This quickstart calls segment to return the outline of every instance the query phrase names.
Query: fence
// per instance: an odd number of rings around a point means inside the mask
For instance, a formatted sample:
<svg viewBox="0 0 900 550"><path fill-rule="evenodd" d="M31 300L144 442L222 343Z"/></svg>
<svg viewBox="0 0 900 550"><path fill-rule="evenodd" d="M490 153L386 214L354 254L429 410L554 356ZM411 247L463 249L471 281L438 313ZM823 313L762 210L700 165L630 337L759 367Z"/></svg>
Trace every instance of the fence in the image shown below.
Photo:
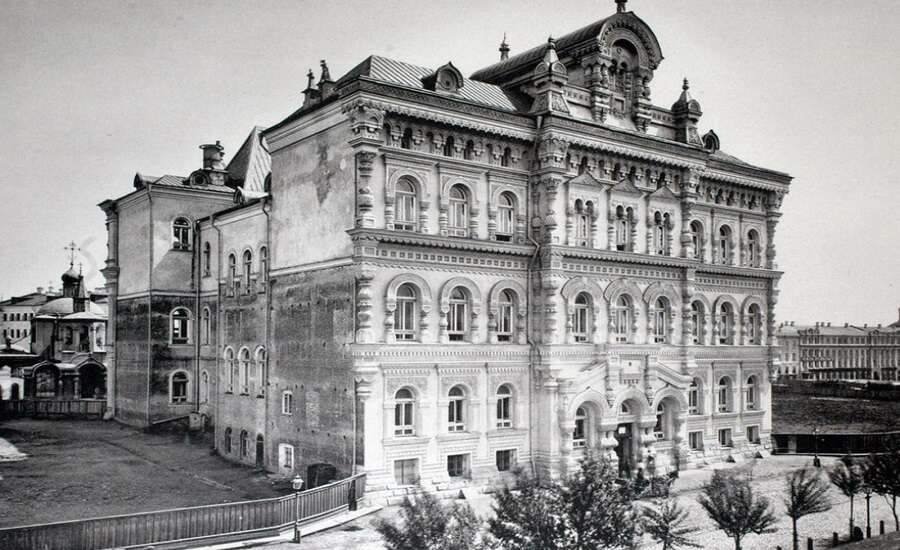
<svg viewBox="0 0 900 550"><path fill-rule="evenodd" d="M187 543L208 542L245 539L276 534L298 520L303 523L344 511L362 498L365 486L365 473L354 476L293 495L259 500L97 518L0 529L0 548L20 550L98 550L112 548L142 548L151 544L157 549L172 547L182 547Z"/></svg>
<svg viewBox="0 0 900 550"><path fill-rule="evenodd" d="M772 434L773 450L776 454L814 454L863 454L884 452L900 446L900 432L883 432L879 433L813 434L808 433L796 434Z"/></svg>
<svg viewBox="0 0 900 550"><path fill-rule="evenodd" d="M773 393L787 393L828 397L880 400L886 400L890 401L900 399L900 385L882 382L844 381L845 380L823 381L799 380L784 380L772 385Z"/></svg>
<svg viewBox="0 0 900 550"><path fill-rule="evenodd" d="M72 399L68 400L52 399L25 399L19 400L0 401L0 418L26 417L43 418L65 417L73 418L102 419L106 409L106 399Z"/></svg>

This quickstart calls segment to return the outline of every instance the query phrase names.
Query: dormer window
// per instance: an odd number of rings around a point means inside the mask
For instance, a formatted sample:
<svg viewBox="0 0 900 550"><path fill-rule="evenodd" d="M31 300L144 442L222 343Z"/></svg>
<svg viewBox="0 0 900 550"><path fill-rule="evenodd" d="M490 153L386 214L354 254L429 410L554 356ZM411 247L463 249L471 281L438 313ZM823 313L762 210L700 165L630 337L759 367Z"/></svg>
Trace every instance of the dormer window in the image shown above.
<svg viewBox="0 0 900 550"><path fill-rule="evenodd" d="M423 84L426 89L441 93L453 94L457 94L464 84L464 79L461 72L450 62L440 67L432 74L427 76L422 79Z"/></svg>

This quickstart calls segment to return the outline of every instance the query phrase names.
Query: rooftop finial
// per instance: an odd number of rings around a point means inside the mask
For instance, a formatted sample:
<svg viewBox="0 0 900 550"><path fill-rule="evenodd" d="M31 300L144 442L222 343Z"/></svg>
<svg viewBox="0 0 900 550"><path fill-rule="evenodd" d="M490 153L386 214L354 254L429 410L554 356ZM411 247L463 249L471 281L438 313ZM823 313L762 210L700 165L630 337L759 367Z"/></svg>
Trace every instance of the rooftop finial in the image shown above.
<svg viewBox="0 0 900 550"><path fill-rule="evenodd" d="M63 249L69 251L70 267L71 269L74 265L74 261L76 253L81 249L72 241Z"/></svg>
<svg viewBox="0 0 900 550"><path fill-rule="evenodd" d="M628 0L615 0L617 5L617 13L624 13L626 9L626 5Z"/></svg>
<svg viewBox="0 0 900 550"><path fill-rule="evenodd" d="M330 72L327 65L324 59L320 61L320 64L322 71L320 82L326 82L331 81Z"/></svg>
<svg viewBox="0 0 900 550"><path fill-rule="evenodd" d="M687 78L684 78L683 83L683 87L681 88L685 91L689 90L689 82Z"/></svg>
<svg viewBox="0 0 900 550"><path fill-rule="evenodd" d="M501 55L500 56L501 61L508 59L510 49L508 44L506 41L506 33L504 33L502 42L501 43L499 49Z"/></svg>
<svg viewBox="0 0 900 550"><path fill-rule="evenodd" d="M308 83L307 88L308 89L312 89L314 86L315 77L313 72L310 68L307 74Z"/></svg>
<svg viewBox="0 0 900 550"><path fill-rule="evenodd" d="M555 50L556 50L556 41L552 36L548 36L548 48Z"/></svg>

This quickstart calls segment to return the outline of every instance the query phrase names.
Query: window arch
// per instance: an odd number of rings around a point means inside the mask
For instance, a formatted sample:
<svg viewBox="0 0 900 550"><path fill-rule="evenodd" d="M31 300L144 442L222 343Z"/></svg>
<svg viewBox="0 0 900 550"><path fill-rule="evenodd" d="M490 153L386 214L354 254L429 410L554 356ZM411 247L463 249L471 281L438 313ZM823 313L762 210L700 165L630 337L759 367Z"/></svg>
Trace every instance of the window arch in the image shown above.
<svg viewBox="0 0 900 550"><path fill-rule="evenodd" d="M497 218L497 226L495 235L496 241L511 241L515 232L516 220L516 204L514 196L509 192L504 192L499 195L498 201Z"/></svg>
<svg viewBox="0 0 900 550"><path fill-rule="evenodd" d="M211 245L209 241L206 241L203 246L202 268L204 276L210 276L211 272Z"/></svg>
<svg viewBox="0 0 900 550"><path fill-rule="evenodd" d="M416 287L410 283L404 283L397 289L396 298L396 304L394 328L394 335L397 340L410 341L415 340L418 335L418 312L420 308L418 304L418 295Z"/></svg>
<svg viewBox="0 0 900 550"><path fill-rule="evenodd" d="M747 260L750 267L761 267L760 255L760 242L759 233L754 229L750 229L747 235Z"/></svg>
<svg viewBox="0 0 900 550"><path fill-rule="evenodd" d="M496 427L500 429L513 427L513 392L509 384L503 384L498 387L496 394L497 401L496 408Z"/></svg>
<svg viewBox="0 0 900 550"><path fill-rule="evenodd" d="M501 159L501 166L505 167L509 167L511 163L511 151L510 147L505 147Z"/></svg>
<svg viewBox="0 0 900 550"><path fill-rule="evenodd" d="M587 292L581 292L576 296L573 309L573 333L575 342L582 343L589 342L593 331L593 317L592 312L593 308L592 299Z"/></svg>
<svg viewBox="0 0 900 550"><path fill-rule="evenodd" d="M173 372L170 378L170 386L169 390L170 398L170 402L174 404L185 403L188 401L189 391L189 376L187 372L182 370Z"/></svg>
<svg viewBox="0 0 900 550"><path fill-rule="evenodd" d="M411 149L412 145L413 137L412 128L406 128L403 133L401 138L400 145L402 149Z"/></svg>
<svg viewBox="0 0 900 550"><path fill-rule="evenodd" d="M475 154L475 145L473 140L468 140L465 147L464 152L463 158L466 160L474 160Z"/></svg>
<svg viewBox="0 0 900 550"><path fill-rule="evenodd" d="M717 388L717 412L731 412L733 403L732 400L732 383L731 378L727 376L723 376L719 380Z"/></svg>
<svg viewBox="0 0 900 550"><path fill-rule="evenodd" d="M255 375L257 386L257 396L261 397L265 396L267 383L267 352L265 348L261 347L256 350L255 359L256 375Z"/></svg>
<svg viewBox="0 0 900 550"><path fill-rule="evenodd" d="M615 228L616 250L621 251L633 251L632 227L634 222L634 211L632 207L625 207L620 205L616 207L614 224Z"/></svg>
<svg viewBox="0 0 900 550"><path fill-rule="evenodd" d="M746 323L747 327L747 343L751 345L759 345L762 343L761 332L761 323L762 317L760 308L758 304L753 303L748 306Z"/></svg>
<svg viewBox="0 0 900 550"><path fill-rule="evenodd" d="M191 246L191 223L186 217L176 217L172 224L172 247L176 250L190 250Z"/></svg>
<svg viewBox="0 0 900 550"><path fill-rule="evenodd" d="M515 341L517 319L517 295L511 290L507 289L500 292L497 305L496 332L497 342L511 342Z"/></svg>
<svg viewBox="0 0 900 550"><path fill-rule="evenodd" d="M651 314L652 318L652 327L653 341L656 343L670 343L669 338L671 319L671 306L668 299L664 296L660 296L655 300Z"/></svg>
<svg viewBox="0 0 900 550"><path fill-rule="evenodd" d="M591 231L592 221L595 215L593 201L582 202L580 198L574 203L575 231L575 245L588 247L591 246Z"/></svg>
<svg viewBox="0 0 900 550"><path fill-rule="evenodd" d="M705 248L703 236L703 227L700 221L695 220L690 222L690 227L691 241L693 248L693 259L703 261L704 259L704 248Z"/></svg>
<svg viewBox="0 0 900 550"><path fill-rule="evenodd" d="M453 136L449 136L446 140L443 147L443 155L446 157L453 157L454 155L455 141Z"/></svg>
<svg viewBox="0 0 900 550"><path fill-rule="evenodd" d="M465 419L466 399L466 392L462 386L456 385L451 388L448 394L449 399L448 406L448 432L459 432L466 431Z"/></svg>
<svg viewBox="0 0 900 550"><path fill-rule="evenodd" d="M224 435L223 440L225 453L231 454L232 450L232 429L228 426L224 431Z"/></svg>
<svg viewBox="0 0 900 550"><path fill-rule="evenodd" d="M759 407L759 386L757 378L754 374L747 378L745 391L746 395L745 408L748 410L757 410Z"/></svg>
<svg viewBox="0 0 900 550"><path fill-rule="evenodd" d="M205 369L201 374L199 393L200 403L207 403L209 400L209 374Z"/></svg>
<svg viewBox="0 0 900 550"><path fill-rule="evenodd" d="M576 410L575 419L575 424L572 437L573 439L572 443L574 448L584 448L587 444L587 433L588 413L584 407L580 407Z"/></svg>
<svg viewBox="0 0 900 550"><path fill-rule="evenodd" d="M634 303L632 299L628 294L622 293L615 300L612 307L613 333L615 342L620 343L630 343L633 339L633 329L632 325L634 318Z"/></svg>
<svg viewBox="0 0 900 550"><path fill-rule="evenodd" d="M654 435L657 440L667 440L671 439L672 431L671 425L672 421L673 405L667 402L669 400L663 400L658 404L656 412L656 423L653 430Z"/></svg>
<svg viewBox="0 0 900 550"><path fill-rule="evenodd" d="M249 443L249 434L245 429L240 432L239 446L239 454L241 458L247 458L249 455L250 444Z"/></svg>
<svg viewBox="0 0 900 550"><path fill-rule="evenodd" d="M730 345L734 345L735 341L734 336L734 328L735 312L734 308L730 302L723 301L720 306L718 323L719 333L718 337L719 344Z"/></svg>
<svg viewBox="0 0 900 550"><path fill-rule="evenodd" d="M469 200L469 194L464 186L457 184L450 187L449 196L448 227L450 235L461 236L468 236L469 211L470 207Z"/></svg>
<svg viewBox="0 0 900 550"><path fill-rule="evenodd" d="M395 189L395 213L394 228L398 230L411 231L416 231L418 218L417 189L415 183L408 178L403 177L396 182Z"/></svg>
<svg viewBox="0 0 900 550"><path fill-rule="evenodd" d="M176 307L170 314L170 343L174 345L190 344L190 327L191 315L189 310L184 307Z"/></svg>
<svg viewBox="0 0 900 550"><path fill-rule="evenodd" d="M225 377L226 375L227 393L233 393L235 385L235 370L236 370L234 350L230 347L225 349L224 360L224 366L226 370Z"/></svg>
<svg viewBox="0 0 900 550"><path fill-rule="evenodd" d="M694 415L703 414L703 394L702 392L703 384L700 379L696 377L692 379L689 389L688 396L688 413Z"/></svg>
<svg viewBox="0 0 900 550"><path fill-rule="evenodd" d="M415 423L414 419L415 407L415 399L411 390L407 388L401 388L395 393L394 398L395 403L394 410L394 436L410 436L415 435Z"/></svg>
<svg viewBox="0 0 900 550"><path fill-rule="evenodd" d="M245 289L245 293L249 294L251 291L252 258L252 252L248 249L243 252L243 272L242 277Z"/></svg>
<svg viewBox="0 0 900 550"><path fill-rule="evenodd" d="M209 345L211 336L211 313L209 307L204 307L201 314L201 324L200 331L201 345Z"/></svg>
<svg viewBox="0 0 900 550"><path fill-rule="evenodd" d="M239 355L239 390L241 394L249 394L249 378L251 358L250 351L246 348L241 348Z"/></svg>
<svg viewBox="0 0 900 550"><path fill-rule="evenodd" d="M733 257L732 238L732 229L728 224L720 226L719 231L719 262L722 264L731 265Z"/></svg>
<svg viewBox="0 0 900 550"><path fill-rule="evenodd" d="M236 292L239 285L237 267L236 255L232 252L228 257L228 284L233 294Z"/></svg>
<svg viewBox="0 0 900 550"><path fill-rule="evenodd" d="M700 300L694 300L691 305L691 340L694 345L704 345L706 340L705 330L706 310L705 305Z"/></svg>
<svg viewBox="0 0 900 550"><path fill-rule="evenodd" d="M266 246L260 247L259 256L259 272L258 276L261 282L263 283L262 290L265 290L265 284L267 281L269 267L268 250Z"/></svg>
<svg viewBox="0 0 900 550"><path fill-rule="evenodd" d="M670 255L669 237L669 233L671 225L671 218L670 214L657 211L654 215L652 228L653 250L656 255Z"/></svg>
<svg viewBox="0 0 900 550"><path fill-rule="evenodd" d="M470 323L471 300L469 293L464 287L458 286L451 290L449 298L449 309L447 317L448 323L448 333L450 341L465 341L468 332Z"/></svg>

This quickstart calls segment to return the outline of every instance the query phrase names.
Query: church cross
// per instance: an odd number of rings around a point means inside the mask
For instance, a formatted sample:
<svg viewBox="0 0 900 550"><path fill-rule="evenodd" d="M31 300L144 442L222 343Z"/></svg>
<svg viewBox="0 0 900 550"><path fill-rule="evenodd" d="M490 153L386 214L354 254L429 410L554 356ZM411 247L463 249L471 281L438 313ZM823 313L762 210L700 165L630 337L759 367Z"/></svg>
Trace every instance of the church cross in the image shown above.
<svg viewBox="0 0 900 550"><path fill-rule="evenodd" d="M69 251L70 266L74 266L74 260L76 253L81 249L72 241L63 249Z"/></svg>

